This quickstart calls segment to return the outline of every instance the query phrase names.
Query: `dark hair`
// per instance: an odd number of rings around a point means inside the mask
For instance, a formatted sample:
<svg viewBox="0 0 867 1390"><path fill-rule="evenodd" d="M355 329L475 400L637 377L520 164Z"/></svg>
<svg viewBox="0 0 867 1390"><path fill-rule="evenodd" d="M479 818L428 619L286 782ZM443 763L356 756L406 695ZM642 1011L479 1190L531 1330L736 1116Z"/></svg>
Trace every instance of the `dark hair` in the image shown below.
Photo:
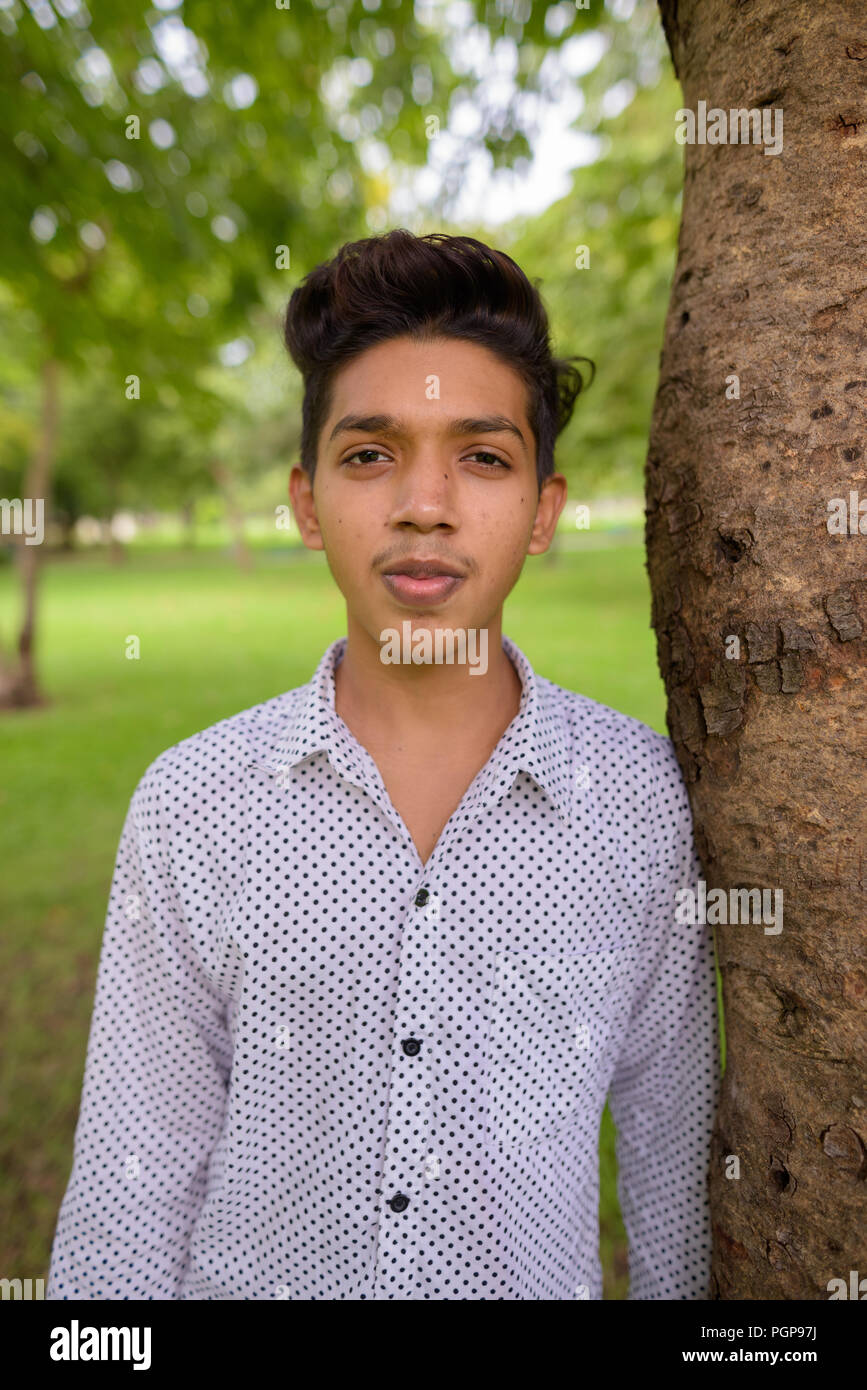
<svg viewBox="0 0 867 1390"><path fill-rule="evenodd" d="M372 345L405 335L420 339L442 336L467 340L490 349L520 374L529 390L528 416L536 442L538 486L554 472L554 440L571 418L576 399L585 384L573 361L591 361L582 357L560 359L552 356L547 315L538 291L513 259L473 238L436 233L420 237L402 228L342 246L332 260L316 267L294 291L285 310L284 342L304 381L300 462L312 481L315 473L318 438L329 410L331 382L338 369ZM596 366L590 362L592 381Z"/></svg>

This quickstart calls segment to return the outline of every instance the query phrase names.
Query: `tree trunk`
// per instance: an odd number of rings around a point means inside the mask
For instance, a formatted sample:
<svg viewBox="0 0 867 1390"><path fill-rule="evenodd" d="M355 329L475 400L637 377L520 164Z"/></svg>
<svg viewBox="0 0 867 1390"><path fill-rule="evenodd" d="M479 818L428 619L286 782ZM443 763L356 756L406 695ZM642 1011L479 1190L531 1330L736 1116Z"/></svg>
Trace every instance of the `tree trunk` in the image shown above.
<svg viewBox="0 0 867 1390"><path fill-rule="evenodd" d="M126 562L126 549L123 543L115 534L114 525L119 505L120 490L117 472L110 461L105 468L106 482L108 497L107 519L104 524L108 542L109 562L114 566L120 566Z"/></svg>
<svg viewBox="0 0 867 1390"><path fill-rule="evenodd" d="M45 703L36 675L35 648L40 544L26 544L22 535L16 548L21 579L24 611L18 638L18 665L6 669L0 679L0 707L30 707ZM24 499L42 500L44 508L44 522L47 527L50 505L50 487L58 434L60 363L50 353L43 361L41 371L42 393L40 431L36 448L25 475Z"/></svg>
<svg viewBox="0 0 867 1390"><path fill-rule="evenodd" d="M61 531L61 547L64 552L76 552L75 527L78 518L67 510L57 517Z"/></svg>
<svg viewBox="0 0 867 1390"><path fill-rule="evenodd" d="M228 522L233 536L233 545L234 555L239 568L246 570L252 569L251 553L244 536L244 526L243 513L238 505L234 484L228 469L217 458L210 461L210 471L221 492L226 506Z"/></svg>
<svg viewBox="0 0 867 1390"><path fill-rule="evenodd" d="M784 110L783 152L769 155L756 143L686 144L682 223L647 462L647 542L659 663L667 687L669 728L688 784L707 890L751 887L783 890L783 930L747 920L713 927L723 983L727 1057L710 1165L714 1244L710 1297L727 1300L828 1299L829 1280L867 1274L867 960L864 949L867 707L867 516L844 534L831 533L833 498L867 497L867 242L863 164L867 155L867 8L842 0L753 0L659 0L685 107Z"/></svg>
<svg viewBox="0 0 867 1390"><path fill-rule="evenodd" d="M195 503L193 499L188 499L181 506L182 536L182 548L191 551L196 548L196 528Z"/></svg>

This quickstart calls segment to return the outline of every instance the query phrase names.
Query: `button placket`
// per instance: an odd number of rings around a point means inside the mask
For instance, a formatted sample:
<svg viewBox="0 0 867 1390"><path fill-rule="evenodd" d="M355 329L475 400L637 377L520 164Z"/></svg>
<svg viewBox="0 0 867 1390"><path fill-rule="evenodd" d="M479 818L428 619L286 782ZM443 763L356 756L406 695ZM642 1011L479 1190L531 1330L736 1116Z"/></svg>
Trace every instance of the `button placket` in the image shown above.
<svg viewBox="0 0 867 1390"><path fill-rule="evenodd" d="M396 1017L397 1023L392 1058L383 1182L386 1209L380 1232L380 1246L377 1259L378 1277L382 1277L397 1264L407 1263L407 1233L421 1221L420 1196L431 1170L439 1176L439 1160L430 1155L430 1126L431 1104L429 994L434 996L439 967L438 930L440 899L425 885L418 889L407 910L402 944ZM406 1270L406 1290L412 1288L413 1271ZM424 1242L418 1239L415 1247L421 1260ZM399 1294L389 1276L389 1296Z"/></svg>

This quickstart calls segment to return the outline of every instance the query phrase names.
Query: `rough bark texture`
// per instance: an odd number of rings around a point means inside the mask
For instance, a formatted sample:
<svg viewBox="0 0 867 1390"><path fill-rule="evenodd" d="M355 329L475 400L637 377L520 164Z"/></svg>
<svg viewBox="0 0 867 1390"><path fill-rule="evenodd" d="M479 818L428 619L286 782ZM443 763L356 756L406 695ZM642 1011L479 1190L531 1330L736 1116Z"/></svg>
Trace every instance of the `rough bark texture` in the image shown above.
<svg viewBox="0 0 867 1390"><path fill-rule="evenodd" d="M867 1274L867 938L865 934L865 823L867 819L867 534L829 534L829 501L867 491L867 6L850 0L659 0L685 108L782 108L783 153L768 156L758 144L686 144L682 223L647 464L647 542L659 660L668 693L669 728L688 784L707 888L765 887L784 890L783 930L774 936L757 923L714 927L725 1009L727 1064L711 1159L714 1248L712 1299L828 1299L828 1280ZM739 377L740 399L726 399L726 380Z"/></svg>

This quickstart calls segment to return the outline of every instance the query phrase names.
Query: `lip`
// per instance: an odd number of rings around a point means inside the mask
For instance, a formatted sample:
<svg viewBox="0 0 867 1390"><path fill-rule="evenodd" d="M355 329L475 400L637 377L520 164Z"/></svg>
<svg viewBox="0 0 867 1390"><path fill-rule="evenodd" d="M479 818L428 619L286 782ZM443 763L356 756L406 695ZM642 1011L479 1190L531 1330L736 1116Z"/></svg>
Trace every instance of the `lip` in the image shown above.
<svg viewBox="0 0 867 1390"><path fill-rule="evenodd" d="M412 577L428 577L451 576L460 578L464 577L461 571L456 567L448 562L432 558L414 557L405 557L391 565L388 571L383 571L384 575L408 575Z"/></svg>
<svg viewBox="0 0 867 1390"><path fill-rule="evenodd" d="M463 583L463 576L443 573L420 575L403 572L396 572L382 575L383 582L395 598L400 602L413 607L438 605L444 601Z"/></svg>

